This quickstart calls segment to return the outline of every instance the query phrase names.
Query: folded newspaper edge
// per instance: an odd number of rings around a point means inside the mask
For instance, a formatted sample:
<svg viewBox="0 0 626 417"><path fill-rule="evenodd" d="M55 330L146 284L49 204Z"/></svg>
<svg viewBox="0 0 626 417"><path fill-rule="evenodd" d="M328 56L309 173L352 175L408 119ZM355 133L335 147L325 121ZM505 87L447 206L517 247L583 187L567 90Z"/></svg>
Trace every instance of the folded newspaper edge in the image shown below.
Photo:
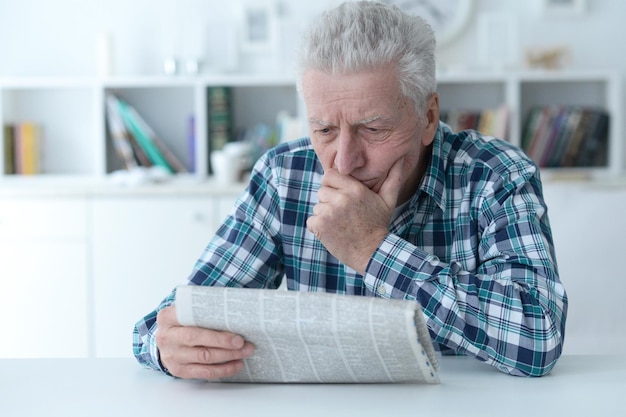
<svg viewBox="0 0 626 417"><path fill-rule="evenodd" d="M420 305L414 301L310 292L183 285L177 287L175 302L179 324L232 332L241 335L255 346L255 353L244 361L244 370L233 376L222 379L223 382L270 383L439 383L439 365Z"/></svg>

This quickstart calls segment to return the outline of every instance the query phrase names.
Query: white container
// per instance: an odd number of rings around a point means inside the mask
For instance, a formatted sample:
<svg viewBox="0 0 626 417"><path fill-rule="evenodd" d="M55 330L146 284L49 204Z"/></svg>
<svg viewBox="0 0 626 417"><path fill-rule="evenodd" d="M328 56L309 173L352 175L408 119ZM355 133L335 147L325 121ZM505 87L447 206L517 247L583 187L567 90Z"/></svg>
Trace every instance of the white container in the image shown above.
<svg viewBox="0 0 626 417"><path fill-rule="evenodd" d="M242 180L244 172L250 168L252 164L251 155L251 147L249 143L241 142L229 142L224 146L222 150L216 150L211 153L211 163L214 177L218 183L236 183Z"/></svg>

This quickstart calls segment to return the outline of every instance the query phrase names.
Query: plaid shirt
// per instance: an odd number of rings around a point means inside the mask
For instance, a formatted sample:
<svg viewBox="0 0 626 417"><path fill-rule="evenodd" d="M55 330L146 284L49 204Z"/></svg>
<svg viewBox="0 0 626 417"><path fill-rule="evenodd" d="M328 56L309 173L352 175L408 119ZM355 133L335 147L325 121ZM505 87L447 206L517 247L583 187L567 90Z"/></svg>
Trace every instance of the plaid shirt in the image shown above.
<svg viewBox="0 0 626 417"><path fill-rule="evenodd" d="M363 276L338 261L305 226L316 202L323 172L308 138L282 144L265 154L255 165L249 185L198 261L189 279L191 284L267 288L277 288L284 275L289 290L315 291L416 300L422 306L433 341L443 353L469 354L513 375L543 375L551 370L562 352L567 306L566 293L559 279L548 217L537 167L518 149L504 141L482 136L473 130L455 134L441 122L433 144L431 161L419 189L389 226L389 233L374 253ZM161 370L155 340L157 311L173 302L173 292L151 313L137 323L134 332L134 354L141 364Z"/></svg>

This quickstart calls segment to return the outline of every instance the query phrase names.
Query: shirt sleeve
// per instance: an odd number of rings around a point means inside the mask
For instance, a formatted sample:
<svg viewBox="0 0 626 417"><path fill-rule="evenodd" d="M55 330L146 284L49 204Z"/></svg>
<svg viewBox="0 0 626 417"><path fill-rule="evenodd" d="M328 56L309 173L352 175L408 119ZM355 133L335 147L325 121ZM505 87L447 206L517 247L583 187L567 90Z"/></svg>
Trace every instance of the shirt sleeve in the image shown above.
<svg viewBox="0 0 626 417"><path fill-rule="evenodd" d="M166 299L162 301L158 307L136 323L133 332L133 353L136 359L142 366L160 371L169 374L166 368L161 364L155 338L157 328L156 319L158 311L172 304L176 293L172 292Z"/></svg>
<svg viewBox="0 0 626 417"><path fill-rule="evenodd" d="M567 306L567 296L559 279L546 207L542 197L540 181L536 175L526 177L521 175L513 178L495 180L484 187L476 213L468 230L475 230L465 251L475 251L476 266L467 265L462 256L446 262L393 234L389 234L371 258L364 278L366 286L379 297L414 299L421 304L434 342L445 346L460 354L468 354L488 363L509 374L524 376L538 376L549 373L562 352Z"/></svg>

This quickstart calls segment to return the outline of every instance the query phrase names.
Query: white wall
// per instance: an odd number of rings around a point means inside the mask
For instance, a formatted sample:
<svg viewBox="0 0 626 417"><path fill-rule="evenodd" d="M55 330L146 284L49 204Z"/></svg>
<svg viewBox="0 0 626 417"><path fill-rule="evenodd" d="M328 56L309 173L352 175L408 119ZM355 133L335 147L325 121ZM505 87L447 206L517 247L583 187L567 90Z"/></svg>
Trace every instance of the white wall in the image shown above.
<svg viewBox="0 0 626 417"><path fill-rule="evenodd" d="M226 31L225 22L236 22L238 6L248 3L261 3L268 0L243 0L226 2L221 0L0 0L0 76L31 75L92 75L96 69L94 48L97 32L110 31L114 42L115 72L119 74L147 74L160 72L162 58L174 49L180 55L208 55L207 48L214 44L207 38L211 27ZM461 64L476 65L477 18L482 12L501 11L511 12L518 18L520 51L529 46L569 45L572 52L571 66L578 68L615 68L626 74L626 56L623 52L622 40L626 38L626 25L622 22L626 12L626 3L622 0L587 0L587 11L582 17L543 17L536 6L543 0L476 0L475 17L460 39L440 51L440 66L445 67ZM312 2L296 0L277 0L283 32L281 49L291 50L295 45L296 33L317 13L338 0L323 0Z"/></svg>
<svg viewBox="0 0 626 417"><path fill-rule="evenodd" d="M300 31L317 13L341 0L318 0L313 2L296 0L274 0L278 16L279 39L274 54L261 53L242 53L235 50L237 31L240 27L242 6L248 4L267 4L271 0L89 0L0 0L0 76L71 75L94 75L97 71L95 46L98 34L104 32L110 35L112 47L112 64L114 75L158 74L162 72L164 58L174 54L181 61L198 56L203 63L203 71L222 70L226 62L234 62L239 71L291 71L291 64ZM572 68L591 69L614 69L626 76L626 56L624 52L626 2L622 0L586 0L586 13L572 17L548 17L541 13L539 5L545 0L475 0L473 19L456 41L439 49L439 69L462 68L474 69L481 64L478 57L479 17L486 12L509 12L518 20L518 42L517 61L523 63L524 51L530 47L567 46L571 52L566 64ZM621 92L622 101L626 104L626 91Z"/></svg>

